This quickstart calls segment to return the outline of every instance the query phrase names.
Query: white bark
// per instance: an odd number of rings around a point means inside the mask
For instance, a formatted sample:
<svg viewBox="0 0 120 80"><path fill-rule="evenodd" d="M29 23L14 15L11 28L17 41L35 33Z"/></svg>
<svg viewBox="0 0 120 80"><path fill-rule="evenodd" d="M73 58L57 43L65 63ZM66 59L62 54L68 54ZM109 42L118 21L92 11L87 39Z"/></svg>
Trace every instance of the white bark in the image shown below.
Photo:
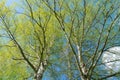
<svg viewBox="0 0 120 80"><path fill-rule="evenodd" d="M78 56L78 58L80 65L83 75L81 77L82 80L87 80L85 76L87 75L87 70L85 65L82 59L82 54L80 52L80 48L77 44Z"/></svg>
<svg viewBox="0 0 120 80"><path fill-rule="evenodd" d="M80 49L78 45L77 46L78 54L78 58L79 62L81 62L81 58Z"/></svg>
<svg viewBox="0 0 120 80"><path fill-rule="evenodd" d="M44 67L42 61L41 64L36 75L36 80L42 80L42 78L44 71Z"/></svg>

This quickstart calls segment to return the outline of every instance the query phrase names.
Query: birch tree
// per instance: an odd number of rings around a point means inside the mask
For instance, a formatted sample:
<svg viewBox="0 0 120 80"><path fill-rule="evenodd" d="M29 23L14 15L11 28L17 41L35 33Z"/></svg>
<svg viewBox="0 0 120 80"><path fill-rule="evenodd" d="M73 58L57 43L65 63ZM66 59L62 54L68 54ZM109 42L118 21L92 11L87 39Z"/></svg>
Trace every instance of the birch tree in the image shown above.
<svg viewBox="0 0 120 80"><path fill-rule="evenodd" d="M52 11L58 22L60 27L64 34L68 42L69 46L71 49L76 62L77 68L80 74L79 76L82 80L99 79L105 79L119 74L119 72L108 75L106 74L99 74L97 70L96 72L97 67L100 63L100 58L101 58L104 51L111 46L116 46L120 44L115 41L116 40L120 38L118 38L119 34L119 18L120 14L119 9L120 2L119 1L113 2L112 0L98 1L90 0L92 1L84 0L76 0L72 1L62 0L55 1L57 0L53 0L53 4L50 4L51 1L44 1L44 2L48 8L49 7L51 11ZM75 50L76 47L77 51L75 51ZM74 46L76 46L75 49L74 47Z"/></svg>
<svg viewBox="0 0 120 80"><path fill-rule="evenodd" d="M34 4L37 2L25 0L24 2L23 0L24 7L21 7L25 10L23 11L18 11L14 9L13 10L8 8L8 7L4 5L6 4L2 5L5 6L5 10L4 12L4 8L1 7L2 12L3 11L0 16L1 24L1 30L3 31L6 38L4 38L8 40L6 44L6 45L10 47L7 49L11 50L7 52L10 53L14 53L14 56L13 54L12 59L18 61L22 62L21 65L25 65L23 64L26 63L28 68L32 69L32 72L30 76L33 76L34 73L34 78L37 80L41 80L46 69L48 64L48 59L52 53L50 53L50 47L53 45L55 37L56 37L56 30L54 24L56 22L53 22L54 18L46 9L40 6L42 4L37 3L34 7ZM59 35L60 34L57 34L57 38Z"/></svg>

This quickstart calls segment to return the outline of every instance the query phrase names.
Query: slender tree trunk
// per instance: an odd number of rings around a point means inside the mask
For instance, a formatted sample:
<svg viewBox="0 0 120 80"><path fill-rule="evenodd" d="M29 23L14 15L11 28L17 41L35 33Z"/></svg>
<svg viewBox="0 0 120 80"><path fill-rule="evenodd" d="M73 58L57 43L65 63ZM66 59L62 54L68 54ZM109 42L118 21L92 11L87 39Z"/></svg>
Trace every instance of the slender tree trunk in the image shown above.
<svg viewBox="0 0 120 80"><path fill-rule="evenodd" d="M87 77L87 69L84 62L83 61L81 52L80 54L80 49L78 45L77 46L78 54L78 58L80 65L82 75L81 73L81 79L84 80L89 80Z"/></svg>
<svg viewBox="0 0 120 80"><path fill-rule="evenodd" d="M82 76L81 75L81 80L91 80L87 78L88 77Z"/></svg>
<svg viewBox="0 0 120 80"><path fill-rule="evenodd" d="M43 63L40 64L42 65L40 65L38 70L35 76L35 79L38 80L42 80L43 74L45 70Z"/></svg>

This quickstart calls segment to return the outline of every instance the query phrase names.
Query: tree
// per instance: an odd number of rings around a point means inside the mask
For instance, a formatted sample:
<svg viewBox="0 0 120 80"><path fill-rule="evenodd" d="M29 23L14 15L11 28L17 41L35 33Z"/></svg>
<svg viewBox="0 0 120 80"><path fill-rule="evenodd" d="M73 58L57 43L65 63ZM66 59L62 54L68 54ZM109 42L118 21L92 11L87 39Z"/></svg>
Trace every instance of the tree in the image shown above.
<svg viewBox="0 0 120 80"><path fill-rule="evenodd" d="M29 72L35 75L33 77L37 80L42 80L46 72L49 72L49 75L53 75L53 79L58 78L62 79L63 78L71 80L75 79L88 80L99 80L106 79L110 77L118 75L120 72L113 72L112 70L112 73L108 74L106 69L102 67L105 63L102 62L101 59L104 52L105 51L112 46L119 46L119 40L120 29L119 25L120 11L119 12L120 1L118 0L115 2L112 0L104 0L99 1L93 0L33 0L23 0L22 9L21 11L17 11L15 6L15 8L13 9L9 9L4 3L5 9L1 8L0 21L1 19L1 32L2 40L5 35L5 37L6 43L2 44L3 48L1 49L11 54L7 54L16 62L20 62L19 66L20 65L24 65L25 73L26 74L27 74L26 70L27 71L29 76L33 76L33 75L29 74ZM106 74L101 73L104 71ZM58 75L62 75L59 78ZM6 49L10 50L6 51ZM31 71L29 71L30 68Z"/></svg>
<svg viewBox="0 0 120 80"><path fill-rule="evenodd" d="M6 7L5 9L8 10L7 12L3 11L4 13L0 16L2 28L5 33L4 33L8 39L7 46L10 46L10 48L12 51L10 52L14 53L15 57L13 55L12 58L14 60L18 60L25 61L26 64L33 70L36 80L37 80L41 79L45 70L46 66L48 63L48 58L50 55L50 48L52 45L56 36L56 34L55 27L51 25L54 25L54 22L51 21L54 20L54 17L51 17L50 13L46 13L47 11L38 5L34 6L35 9L36 7L36 11L33 12L32 8L30 7L32 6L31 3L26 0L25 2L26 4L26 10L25 12L20 12L14 11L14 13ZM14 48L11 47L12 45ZM28 9L29 12L27 12ZM41 12L40 14L38 13ZM57 35L59 36L58 33ZM14 50L15 47L15 52ZM53 34L54 32L54 36ZM22 18L19 18L20 17Z"/></svg>

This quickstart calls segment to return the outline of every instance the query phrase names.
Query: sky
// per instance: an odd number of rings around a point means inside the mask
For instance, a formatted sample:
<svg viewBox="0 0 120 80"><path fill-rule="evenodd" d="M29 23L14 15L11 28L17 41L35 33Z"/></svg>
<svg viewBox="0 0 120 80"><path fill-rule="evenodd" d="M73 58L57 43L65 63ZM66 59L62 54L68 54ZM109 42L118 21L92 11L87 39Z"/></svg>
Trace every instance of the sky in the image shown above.
<svg viewBox="0 0 120 80"><path fill-rule="evenodd" d="M110 62L111 61L120 59L120 46L116 47L109 48L107 51L106 50L103 54L102 61L105 63L106 62ZM107 69L111 69L116 72L118 72L120 68L119 64L120 66L120 61L115 61L117 62L106 63L105 66L106 64Z"/></svg>
<svg viewBox="0 0 120 80"><path fill-rule="evenodd" d="M15 8L16 11L18 12L22 12L24 10L20 7L18 7L20 4L21 7L21 0L7 0L6 5L7 6L14 6L15 4L16 7ZM16 5L18 5L17 7Z"/></svg>
<svg viewBox="0 0 120 80"><path fill-rule="evenodd" d="M6 6L7 4L8 6L14 3L16 3L20 1L21 0L7 0Z"/></svg>

